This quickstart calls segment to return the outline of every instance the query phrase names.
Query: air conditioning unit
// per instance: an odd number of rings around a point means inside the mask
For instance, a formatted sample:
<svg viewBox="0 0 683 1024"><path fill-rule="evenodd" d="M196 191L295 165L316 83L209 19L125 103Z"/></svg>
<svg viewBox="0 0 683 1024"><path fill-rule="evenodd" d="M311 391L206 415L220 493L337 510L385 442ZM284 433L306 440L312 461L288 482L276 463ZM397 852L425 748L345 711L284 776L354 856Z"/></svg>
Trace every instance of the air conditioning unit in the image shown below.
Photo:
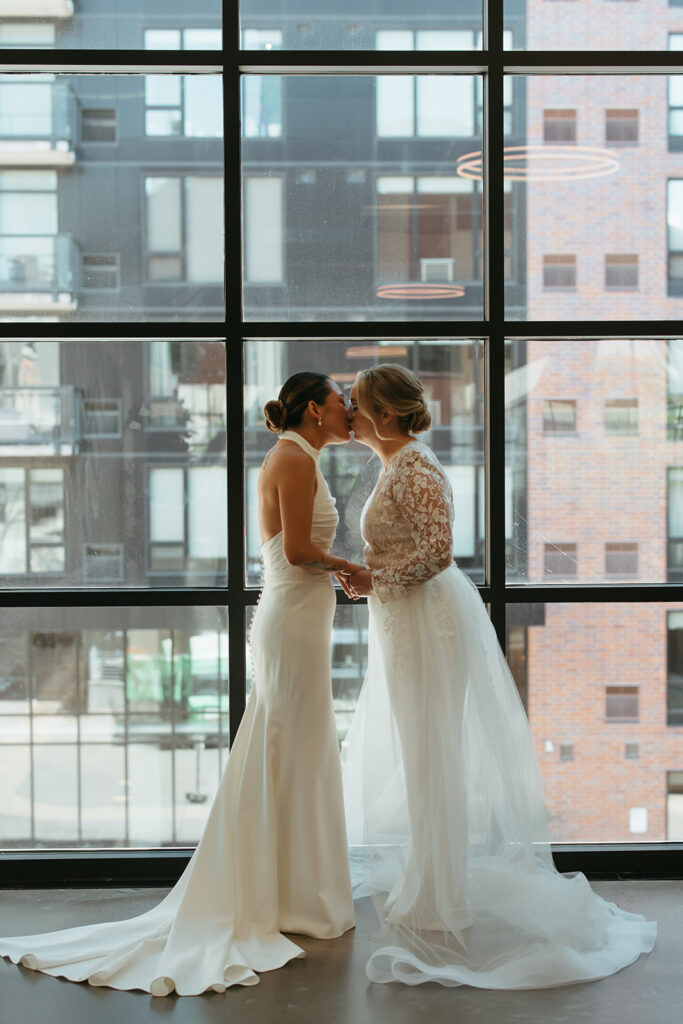
<svg viewBox="0 0 683 1024"><path fill-rule="evenodd" d="M424 258L420 259L420 278L422 282L437 283L452 282L454 279L454 257L438 258L434 258Z"/></svg>

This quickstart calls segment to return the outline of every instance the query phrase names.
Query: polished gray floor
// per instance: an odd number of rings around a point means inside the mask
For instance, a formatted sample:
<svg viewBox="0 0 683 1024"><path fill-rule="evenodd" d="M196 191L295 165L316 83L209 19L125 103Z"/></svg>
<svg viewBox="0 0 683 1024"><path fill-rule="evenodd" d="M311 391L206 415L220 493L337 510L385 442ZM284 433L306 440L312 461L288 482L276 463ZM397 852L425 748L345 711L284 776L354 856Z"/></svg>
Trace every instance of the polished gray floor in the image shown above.
<svg viewBox="0 0 683 1024"><path fill-rule="evenodd" d="M654 952L615 976L599 982L550 990L513 993L443 988L434 984L415 987L370 984L364 974L364 962L376 921L370 901L357 902L357 930L333 942L301 940L307 951L307 960L294 961L281 970L263 975L259 986L189 998L153 998L146 994L121 992L55 979L0 961L0 1024L135 1024L166 1019L176 1024L371 1024L389 1021L393 1024L514 1024L572 1024L586 1022L605 1024L660 1024L683 1021L683 882L679 881L597 882L593 887L605 897L659 922L659 938ZM45 890L0 892L0 928L2 934L24 934L95 921L128 917L144 911L161 897L163 890Z"/></svg>

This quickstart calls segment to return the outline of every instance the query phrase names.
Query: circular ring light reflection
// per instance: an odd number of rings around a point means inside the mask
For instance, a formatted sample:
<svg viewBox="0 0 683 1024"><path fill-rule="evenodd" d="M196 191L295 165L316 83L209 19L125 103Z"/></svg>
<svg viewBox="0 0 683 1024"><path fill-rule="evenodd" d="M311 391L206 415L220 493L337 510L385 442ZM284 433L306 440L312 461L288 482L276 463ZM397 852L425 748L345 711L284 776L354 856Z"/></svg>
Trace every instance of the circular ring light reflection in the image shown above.
<svg viewBox="0 0 683 1024"><path fill-rule="evenodd" d="M573 181L608 176L620 169L620 158L618 153L604 149L582 146L526 146L504 147L504 179L512 181L538 182L547 181ZM459 176L480 181L483 175L482 164L483 156L480 150L463 155L458 159L456 169Z"/></svg>
<svg viewBox="0 0 683 1024"><path fill-rule="evenodd" d="M462 285L413 282L378 286L376 293L377 298L407 300L443 299L461 298L465 293L465 289Z"/></svg>

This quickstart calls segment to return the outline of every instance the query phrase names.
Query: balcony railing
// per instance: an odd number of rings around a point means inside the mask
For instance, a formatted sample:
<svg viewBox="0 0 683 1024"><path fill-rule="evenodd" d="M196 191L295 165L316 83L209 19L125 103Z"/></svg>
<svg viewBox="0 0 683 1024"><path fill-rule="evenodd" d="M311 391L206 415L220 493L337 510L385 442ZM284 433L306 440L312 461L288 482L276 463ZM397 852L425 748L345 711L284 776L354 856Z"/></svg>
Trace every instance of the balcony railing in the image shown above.
<svg viewBox="0 0 683 1024"><path fill-rule="evenodd" d="M61 234L45 236L20 236L0 235L0 311L29 311L64 312L73 311L76 307L75 296L79 288L80 272L80 260L77 246L71 235Z"/></svg>
<svg viewBox="0 0 683 1024"><path fill-rule="evenodd" d="M75 95L68 85L62 82L38 80L31 76L1 76L0 81L0 166L69 166L75 162L74 146L76 142L75 134L78 121Z"/></svg>
<svg viewBox="0 0 683 1024"><path fill-rule="evenodd" d="M73 0L0 0L0 18L6 17L21 18L68 18L73 16L74 10Z"/></svg>
<svg viewBox="0 0 683 1024"><path fill-rule="evenodd" d="M80 395L73 386L55 387L0 387L0 452L3 456L22 455L73 455L78 453L81 434L82 419Z"/></svg>

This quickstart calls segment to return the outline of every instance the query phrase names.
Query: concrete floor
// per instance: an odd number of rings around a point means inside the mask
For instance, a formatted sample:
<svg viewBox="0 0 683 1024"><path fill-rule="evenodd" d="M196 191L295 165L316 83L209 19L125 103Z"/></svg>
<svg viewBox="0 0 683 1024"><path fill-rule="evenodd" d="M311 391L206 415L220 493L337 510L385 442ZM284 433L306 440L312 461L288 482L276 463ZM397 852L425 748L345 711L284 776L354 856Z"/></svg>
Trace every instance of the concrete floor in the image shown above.
<svg viewBox="0 0 683 1024"><path fill-rule="evenodd" d="M598 982L543 991L491 992L466 988L446 989L433 983L415 987L370 984L363 969L377 921L369 899L357 902L357 928L340 939L328 942L296 939L307 951L307 959L294 961L282 969L262 976L260 985L193 997L154 998L146 994L122 992L67 982L17 967L0 958L0 1024L136 1024L167 1019L175 1024L282 1024L428 1024L579 1024L675 1024L683 1019L683 881L650 881L646 882L597 882L593 887L606 898L659 922L659 937L654 952L618 974ZM0 892L0 927L3 934L24 934L95 921L129 917L145 911L162 897L164 890L36 890Z"/></svg>

